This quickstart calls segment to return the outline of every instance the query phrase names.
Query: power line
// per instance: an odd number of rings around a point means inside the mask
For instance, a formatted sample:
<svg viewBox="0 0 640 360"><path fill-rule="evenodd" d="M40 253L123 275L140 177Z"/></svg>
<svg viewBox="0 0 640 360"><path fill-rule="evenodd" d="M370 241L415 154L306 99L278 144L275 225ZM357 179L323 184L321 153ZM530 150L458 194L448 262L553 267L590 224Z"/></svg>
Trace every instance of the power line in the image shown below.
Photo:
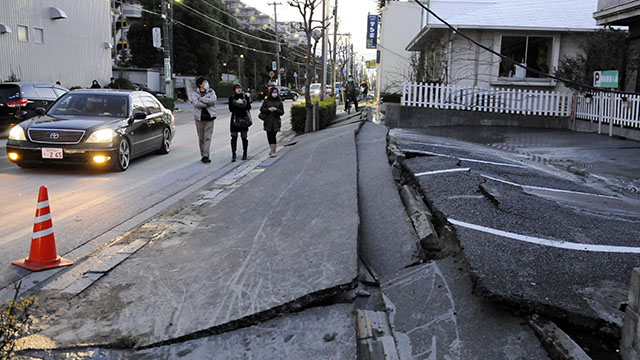
<svg viewBox="0 0 640 360"><path fill-rule="evenodd" d="M501 58L501 59L509 61L513 63L517 66L547 78L553 79L567 84L571 84L581 88L590 90L596 92L623 94L634 94L634 93L611 90L604 88L597 88L590 85L582 84L572 80L563 78L540 71L540 70L523 65L512 59L504 55L499 53L488 47L480 43L456 28L439 16L427 6L423 4L418 0L414 0L418 5L428 12L454 32L479 47Z"/></svg>

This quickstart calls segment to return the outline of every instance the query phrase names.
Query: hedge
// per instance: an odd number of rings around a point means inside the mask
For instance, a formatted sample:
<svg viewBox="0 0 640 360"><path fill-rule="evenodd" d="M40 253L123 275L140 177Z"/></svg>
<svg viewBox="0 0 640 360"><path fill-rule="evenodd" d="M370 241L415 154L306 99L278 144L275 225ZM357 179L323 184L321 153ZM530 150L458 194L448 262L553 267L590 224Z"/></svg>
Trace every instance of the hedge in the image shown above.
<svg viewBox="0 0 640 360"><path fill-rule="evenodd" d="M169 110L173 111L175 108L175 101L173 98L167 97L162 97L158 96L157 98L164 107Z"/></svg>
<svg viewBox="0 0 640 360"><path fill-rule="evenodd" d="M312 103L318 101L319 103L319 130L324 129L332 123L336 116L336 109L335 98L327 98L324 102L320 102L318 98L312 99ZM291 107L291 121L292 129L298 133L304 133L306 118L306 106L305 102L300 104L296 104Z"/></svg>

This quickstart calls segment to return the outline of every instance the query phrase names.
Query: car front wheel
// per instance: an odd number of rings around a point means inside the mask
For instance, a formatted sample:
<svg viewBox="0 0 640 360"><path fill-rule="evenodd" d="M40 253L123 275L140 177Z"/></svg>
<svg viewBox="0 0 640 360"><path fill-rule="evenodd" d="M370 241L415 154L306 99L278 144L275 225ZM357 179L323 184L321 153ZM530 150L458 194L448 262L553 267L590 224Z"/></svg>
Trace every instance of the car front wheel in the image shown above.
<svg viewBox="0 0 640 360"><path fill-rule="evenodd" d="M131 149L129 141L123 137L118 146L118 150L116 159L114 159L114 169L117 171L124 171L128 169L130 163L131 157Z"/></svg>
<svg viewBox="0 0 640 360"><path fill-rule="evenodd" d="M171 132L169 128L165 127L163 131L163 140L161 148L158 151L159 154L167 154L170 152L171 148Z"/></svg>

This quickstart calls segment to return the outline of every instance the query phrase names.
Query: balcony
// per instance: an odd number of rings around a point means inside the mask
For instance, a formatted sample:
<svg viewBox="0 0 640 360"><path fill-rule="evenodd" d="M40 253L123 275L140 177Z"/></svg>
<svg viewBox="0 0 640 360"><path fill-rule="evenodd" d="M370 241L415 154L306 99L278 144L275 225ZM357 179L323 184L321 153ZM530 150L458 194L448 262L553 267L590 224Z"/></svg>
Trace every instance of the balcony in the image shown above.
<svg viewBox="0 0 640 360"><path fill-rule="evenodd" d="M625 26L640 22L640 0L598 0L598 11L594 13L594 18L598 25L620 25Z"/></svg>

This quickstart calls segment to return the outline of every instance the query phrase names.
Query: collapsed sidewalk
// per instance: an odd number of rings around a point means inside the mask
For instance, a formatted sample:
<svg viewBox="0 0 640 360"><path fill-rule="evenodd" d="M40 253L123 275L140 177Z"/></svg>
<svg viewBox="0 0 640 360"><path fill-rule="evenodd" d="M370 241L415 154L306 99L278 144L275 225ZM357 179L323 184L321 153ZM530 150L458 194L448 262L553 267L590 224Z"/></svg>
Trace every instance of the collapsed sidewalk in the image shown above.
<svg viewBox="0 0 640 360"><path fill-rule="evenodd" d="M520 319L473 296L469 279L456 260L423 263L422 251L397 190L386 156L386 128L368 123L343 125L300 137L276 159L253 159L233 173L216 180L179 204L123 237L107 256L73 282L63 276L43 285L35 333L21 342L22 354L37 357L71 354L80 358L241 358L244 353L261 359L302 358L352 359L467 358L547 358L534 334ZM368 264L358 263L358 256Z"/></svg>

